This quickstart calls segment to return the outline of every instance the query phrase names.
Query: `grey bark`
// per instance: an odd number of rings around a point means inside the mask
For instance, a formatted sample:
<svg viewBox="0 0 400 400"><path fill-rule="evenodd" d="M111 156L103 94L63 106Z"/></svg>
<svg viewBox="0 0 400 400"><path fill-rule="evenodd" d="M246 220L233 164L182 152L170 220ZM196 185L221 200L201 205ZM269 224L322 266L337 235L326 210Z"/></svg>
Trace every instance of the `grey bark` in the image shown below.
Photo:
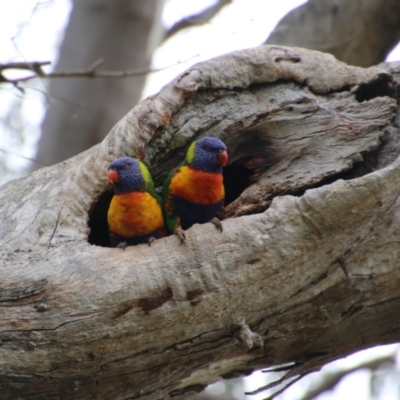
<svg viewBox="0 0 400 400"><path fill-rule="evenodd" d="M67 71L87 68L100 59L105 60L100 69L111 70L144 69L149 68L153 51L162 38L161 13L163 0L147 0L77 0L74 4L70 19L60 51L60 56L55 71ZM77 154L100 142L116 122L120 119L139 101L146 76L142 75L121 79L64 78L51 80L48 91L49 95L49 106L43 124L37 157L44 165L51 165Z"/></svg>
<svg viewBox="0 0 400 400"><path fill-rule="evenodd" d="M399 66L364 68L346 66L329 55L297 48L263 46L253 49L236 52L193 66L154 96L143 101L121 120L101 144L64 162L5 185L0 192L1 243L0 317L0 382L4 398L117 399L156 399L203 389L208 384L221 378L238 377L263 367L289 363L287 378L319 369L323 364L357 350L400 340L399 289L400 194L399 125L395 77L400 73ZM258 171L252 184L228 208L231 215L243 215L223 221L223 233L219 233L212 224L196 225L187 231L187 244L183 245L173 236L122 251L88 243L89 221L99 217L96 203L110 190L106 175L108 162L125 154L142 158L150 167L158 186L170 167L178 164L191 140L203 134L219 136L227 142L232 161L226 172L244 164L243 149L258 134L271 142L267 153L273 161L266 171Z"/></svg>
<svg viewBox="0 0 400 400"><path fill-rule="evenodd" d="M293 10L282 19L268 38L266 43L302 47L331 53L340 60L352 65L369 66L381 63L400 40L400 2L396 0L389 0L384 2L377 0L309 0L307 3Z"/></svg>

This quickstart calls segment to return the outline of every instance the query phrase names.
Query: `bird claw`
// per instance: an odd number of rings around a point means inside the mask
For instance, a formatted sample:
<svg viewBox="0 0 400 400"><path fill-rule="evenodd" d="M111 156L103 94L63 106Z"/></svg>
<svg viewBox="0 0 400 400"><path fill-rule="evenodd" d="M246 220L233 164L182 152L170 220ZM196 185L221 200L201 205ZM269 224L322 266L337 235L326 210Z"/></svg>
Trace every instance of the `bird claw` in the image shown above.
<svg viewBox="0 0 400 400"><path fill-rule="evenodd" d="M155 237L150 237L148 241L148 246L150 247L153 242L157 240L156 239Z"/></svg>
<svg viewBox="0 0 400 400"><path fill-rule="evenodd" d="M124 250L128 247L127 242L121 242L115 247L123 250Z"/></svg>
<svg viewBox="0 0 400 400"><path fill-rule="evenodd" d="M223 227L221 222L218 218L214 217L215 218L212 218L210 222L221 232L223 231Z"/></svg>
<svg viewBox="0 0 400 400"><path fill-rule="evenodd" d="M186 239L186 236L184 231L181 227L177 227L175 230L174 234L177 235L181 242L181 244L184 244Z"/></svg>

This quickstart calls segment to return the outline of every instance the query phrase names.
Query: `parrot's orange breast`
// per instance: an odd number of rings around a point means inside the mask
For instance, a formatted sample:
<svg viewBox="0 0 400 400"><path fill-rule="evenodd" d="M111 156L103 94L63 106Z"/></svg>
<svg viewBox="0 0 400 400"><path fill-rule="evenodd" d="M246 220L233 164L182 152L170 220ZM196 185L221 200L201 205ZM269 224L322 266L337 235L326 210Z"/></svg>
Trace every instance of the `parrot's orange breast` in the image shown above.
<svg viewBox="0 0 400 400"><path fill-rule="evenodd" d="M131 193L122 193L114 196L109 207L107 218L110 231L125 237L132 237L145 235L163 227L164 225L160 204L157 201L149 192L133 192Z"/></svg>
<svg viewBox="0 0 400 400"><path fill-rule="evenodd" d="M216 173L211 173L193 169L187 166L183 166L177 174L172 178L170 188L173 196L179 196L193 203L202 204L213 204L219 202L224 199L224 194L223 178L222 174Z"/></svg>

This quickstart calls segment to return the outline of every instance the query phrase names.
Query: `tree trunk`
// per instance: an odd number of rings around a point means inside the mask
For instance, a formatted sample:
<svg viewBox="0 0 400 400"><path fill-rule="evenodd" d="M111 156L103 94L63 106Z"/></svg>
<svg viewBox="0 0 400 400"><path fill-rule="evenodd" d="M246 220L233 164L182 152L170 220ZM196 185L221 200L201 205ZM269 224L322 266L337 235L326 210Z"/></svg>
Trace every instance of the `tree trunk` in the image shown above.
<svg viewBox="0 0 400 400"><path fill-rule="evenodd" d="M238 377L259 368L287 363L288 378L316 370L329 361L363 348L400 341L400 288L399 283L400 200L399 121L393 122L398 107L394 77L400 73L399 66L363 68L350 67L325 54L296 48L262 46L255 49L239 51L193 66L154 96L143 101L120 121L101 144L64 162L4 185L0 194L1 279L0 380L3 398L118 399L156 399L202 389L220 378ZM123 154L142 158L150 167L158 186L169 169L180 162L190 141L202 134L220 136L228 145L231 163L226 169L226 184L229 195L228 215L239 217L225 220L220 234L212 224L196 225L187 231L187 243L182 245L174 235L157 241L150 246L140 245L123 250L99 246L106 243L105 213L111 197L106 172L109 162ZM256 152L248 143L263 143Z"/></svg>
<svg viewBox="0 0 400 400"><path fill-rule="evenodd" d="M105 61L99 69L111 70L144 69L149 68L153 51L162 38L161 13L163 0L113 0L75 0L70 19L60 51L60 57L55 71L81 70L87 68L100 59ZM51 165L77 154L100 142L116 122L124 116L140 99L146 74L122 79L91 78L67 78L51 80L49 88L49 107L43 123L37 158L46 165Z"/></svg>
<svg viewBox="0 0 400 400"><path fill-rule="evenodd" d="M298 46L330 53L340 60L349 64L367 67L383 61L400 40L400 2L396 0L387 0L383 3L379 0L310 0L303 5L293 10L282 19L268 38L266 43L293 46Z"/></svg>

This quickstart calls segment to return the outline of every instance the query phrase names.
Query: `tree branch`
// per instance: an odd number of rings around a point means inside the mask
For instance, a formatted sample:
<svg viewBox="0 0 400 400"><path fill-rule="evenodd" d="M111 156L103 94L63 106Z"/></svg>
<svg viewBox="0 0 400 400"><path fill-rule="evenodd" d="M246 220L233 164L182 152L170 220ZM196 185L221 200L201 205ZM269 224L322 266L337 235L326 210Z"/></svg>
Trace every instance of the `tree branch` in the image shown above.
<svg viewBox="0 0 400 400"><path fill-rule="evenodd" d="M387 0L383 8L381 0L347 0L329 1L309 0L304 4L288 13L277 25L265 43L272 44L305 47L305 48L327 52L347 63L353 65L368 66L377 64L383 61L389 53L400 40L400 3L396 0Z"/></svg>
<svg viewBox="0 0 400 400"><path fill-rule="evenodd" d="M39 160L35 158L27 157L22 155L8 150L3 148L0 148L0 152L2 152L5 154L19 158L26 160L39 165L40 166L46 166L44 163Z"/></svg>
<svg viewBox="0 0 400 400"><path fill-rule="evenodd" d="M211 20L215 16L227 5L231 4L233 0L217 0L216 3L198 13L185 18L177 22L170 28L169 28L165 34L164 41L165 41L180 31L188 28L205 24Z"/></svg>
<svg viewBox="0 0 400 400"><path fill-rule="evenodd" d="M0 63L0 71L2 71L8 69L15 69L30 70L35 72L39 74L43 73L41 67L46 65L50 65L52 63L49 61L42 62L36 61L32 61L34 62L16 62Z"/></svg>
<svg viewBox="0 0 400 400"><path fill-rule="evenodd" d="M177 62L171 65L163 67L138 70L135 69L119 71L102 71L97 69L104 63L104 59L99 59L86 69L78 70L55 72L46 72L41 69L42 66L51 64L49 62L16 62L0 64L0 83L9 83L14 85L34 79L39 78L69 78L73 77L84 78L124 78L134 76L144 75L161 71L186 62L191 59L192 59L198 56L196 55L186 60ZM11 79L5 77L2 73L3 70L14 69L30 70L36 73L25 77Z"/></svg>
<svg viewBox="0 0 400 400"><path fill-rule="evenodd" d="M375 370L379 368L382 364L387 363L395 364L394 356L385 356L381 357L378 357L370 361L364 362L350 368L344 368L340 370L324 374L322 381L318 384L311 390L304 394L301 400L312 400L321 394L329 390L331 390L346 376L354 372L364 369Z"/></svg>
<svg viewBox="0 0 400 400"><path fill-rule="evenodd" d="M400 161L395 143L400 134L395 119L398 108L394 78L384 68L352 68L323 53L276 46L260 46L197 64L164 87L159 93L142 101L117 124L102 143L73 158L4 185L0 193L0 281L0 355L3 365L0 376L4 399L14 399L28 392L32 400L57 396L70 399L119 398L157 399L198 390L219 379L241 376L272 365L291 365L287 378L304 375L355 350L400 340L399 244L400 240ZM190 142L203 134L220 137L226 142L232 162L224 171L231 215L244 215L223 221L223 234L208 224L196 225L187 231L185 246L174 236L157 240L150 248L146 245L128 247L125 251L107 247L106 211L112 196L106 174L108 163L121 155L137 156L149 165L156 184L160 186L167 172L181 162Z"/></svg>

